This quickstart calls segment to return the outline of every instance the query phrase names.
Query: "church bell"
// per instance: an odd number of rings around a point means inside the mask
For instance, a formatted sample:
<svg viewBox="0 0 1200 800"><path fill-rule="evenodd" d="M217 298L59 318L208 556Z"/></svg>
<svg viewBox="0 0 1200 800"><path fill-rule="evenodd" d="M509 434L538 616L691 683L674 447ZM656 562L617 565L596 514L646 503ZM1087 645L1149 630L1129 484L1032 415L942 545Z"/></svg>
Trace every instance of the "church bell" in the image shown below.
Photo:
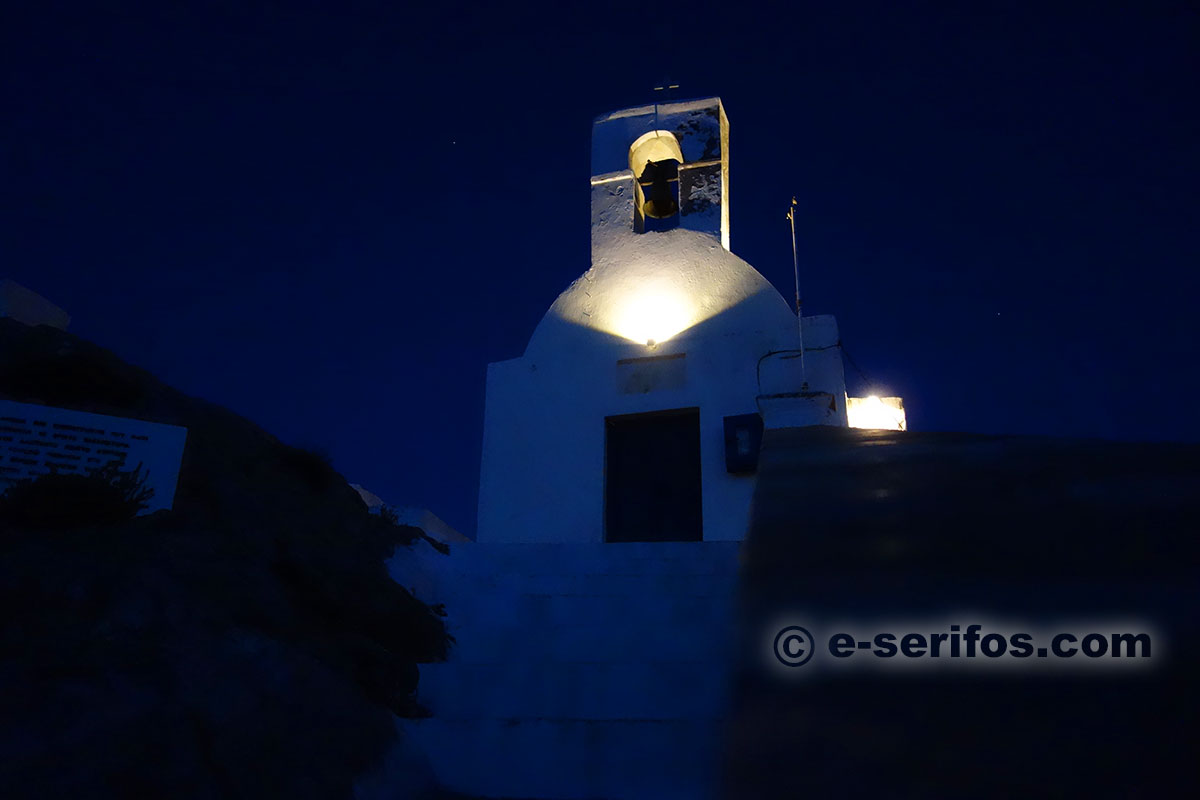
<svg viewBox="0 0 1200 800"><path fill-rule="evenodd" d="M653 219L667 219L678 213L678 162L672 158L655 162L648 162L639 179L645 201L643 211L645 217Z"/></svg>

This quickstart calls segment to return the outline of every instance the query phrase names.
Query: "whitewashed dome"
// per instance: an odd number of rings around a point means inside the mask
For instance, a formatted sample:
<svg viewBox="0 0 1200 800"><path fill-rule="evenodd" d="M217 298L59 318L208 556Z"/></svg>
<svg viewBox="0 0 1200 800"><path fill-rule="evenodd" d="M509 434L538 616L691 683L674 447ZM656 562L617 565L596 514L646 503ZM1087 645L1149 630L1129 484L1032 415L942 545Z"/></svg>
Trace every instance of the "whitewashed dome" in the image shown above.
<svg viewBox="0 0 1200 800"><path fill-rule="evenodd" d="M730 334L795 328L795 315L779 292L752 266L724 248L716 237L682 228L656 233L614 235L601 249L592 267L559 296L534 331L525 355L536 360L574 351L581 347L655 342Z"/></svg>

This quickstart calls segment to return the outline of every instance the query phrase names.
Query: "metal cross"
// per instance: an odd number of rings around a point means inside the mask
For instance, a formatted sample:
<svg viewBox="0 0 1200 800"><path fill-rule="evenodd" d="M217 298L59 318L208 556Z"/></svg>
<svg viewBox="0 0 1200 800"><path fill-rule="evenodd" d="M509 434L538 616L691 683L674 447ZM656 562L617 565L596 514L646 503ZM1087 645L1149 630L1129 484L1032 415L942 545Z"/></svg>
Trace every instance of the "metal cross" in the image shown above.
<svg viewBox="0 0 1200 800"><path fill-rule="evenodd" d="M669 79L664 79L662 85L653 87L653 92L664 92L663 97L668 99L673 97L673 90L679 89L679 84L670 83Z"/></svg>

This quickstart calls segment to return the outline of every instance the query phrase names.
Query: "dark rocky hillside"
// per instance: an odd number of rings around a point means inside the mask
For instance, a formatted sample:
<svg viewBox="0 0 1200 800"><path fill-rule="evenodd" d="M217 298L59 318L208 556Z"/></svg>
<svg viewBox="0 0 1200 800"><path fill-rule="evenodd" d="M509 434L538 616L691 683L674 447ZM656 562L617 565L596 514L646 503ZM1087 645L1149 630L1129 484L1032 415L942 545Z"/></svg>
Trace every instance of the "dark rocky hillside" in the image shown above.
<svg viewBox="0 0 1200 800"><path fill-rule="evenodd" d="M0 320L0 397L187 426L188 438L174 509L113 525L58 531L0 530L0 789L4 797L350 797L357 778L372 770L395 743L395 715L418 715L414 698L419 662L443 658L448 644L444 626L436 614L388 578L385 562L395 547L409 545L421 532L370 516L354 490L320 456L285 445L255 425L218 406L187 397L106 351L62 331Z"/></svg>

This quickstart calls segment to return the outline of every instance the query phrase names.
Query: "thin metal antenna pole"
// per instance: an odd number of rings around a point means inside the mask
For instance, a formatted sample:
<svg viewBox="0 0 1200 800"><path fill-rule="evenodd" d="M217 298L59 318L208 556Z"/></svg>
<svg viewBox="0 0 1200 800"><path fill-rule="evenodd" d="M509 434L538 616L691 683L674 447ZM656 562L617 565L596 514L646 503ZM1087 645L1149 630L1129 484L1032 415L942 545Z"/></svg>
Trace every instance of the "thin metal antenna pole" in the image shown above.
<svg viewBox="0 0 1200 800"><path fill-rule="evenodd" d="M791 229L795 286L795 303L796 307L802 377L802 385L805 389L807 385L804 352L802 313L802 306L798 270L798 259L794 215L797 204L795 197L793 197L787 215Z"/></svg>

